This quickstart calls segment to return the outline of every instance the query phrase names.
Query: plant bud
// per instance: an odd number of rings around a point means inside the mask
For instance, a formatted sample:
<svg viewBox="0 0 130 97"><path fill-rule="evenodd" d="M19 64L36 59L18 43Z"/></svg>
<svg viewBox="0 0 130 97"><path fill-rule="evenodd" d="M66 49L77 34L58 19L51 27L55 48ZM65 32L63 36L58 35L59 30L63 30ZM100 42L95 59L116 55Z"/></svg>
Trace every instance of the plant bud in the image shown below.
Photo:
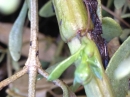
<svg viewBox="0 0 130 97"><path fill-rule="evenodd" d="M54 7L56 14L59 26L61 36L64 41L68 41L70 40L78 34L83 35L88 32L88 31L93 29L93 25L88 12L87 9L84 4L83 0L52 0L54 5Z"/></svg>

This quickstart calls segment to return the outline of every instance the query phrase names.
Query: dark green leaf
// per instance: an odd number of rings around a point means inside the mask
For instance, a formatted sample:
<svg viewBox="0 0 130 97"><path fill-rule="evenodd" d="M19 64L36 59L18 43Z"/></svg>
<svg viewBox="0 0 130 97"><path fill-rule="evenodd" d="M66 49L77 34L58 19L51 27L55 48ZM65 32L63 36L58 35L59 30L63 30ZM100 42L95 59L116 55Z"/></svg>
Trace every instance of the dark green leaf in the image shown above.
<svg viewBox="0 0 130 97"><path fill-rule="evenodd" d="M52 3L52 1L51 0L49 1L44 5L43 6L40 10L39 13L40 16L43 17L50 17L55 15Z"/></svg>
<svg viewBox="0 0 130 97"><path fill-rule="evenodd" d="M120 26L116 21L111 18L107 17L104 17L102 21L102 26L103 32L102 37L106 39L107 42L108 40L108 42L115 37L117 37L121 35L122 34L122 30Z"/></svg>

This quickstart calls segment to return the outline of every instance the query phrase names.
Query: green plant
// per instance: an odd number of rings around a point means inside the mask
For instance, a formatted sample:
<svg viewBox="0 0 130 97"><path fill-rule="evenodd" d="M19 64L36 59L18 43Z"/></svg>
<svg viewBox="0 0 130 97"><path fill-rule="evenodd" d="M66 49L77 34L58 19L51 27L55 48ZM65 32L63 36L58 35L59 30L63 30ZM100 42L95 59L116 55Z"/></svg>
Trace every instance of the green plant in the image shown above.
<svg viewBox="0 0 130 97"><path fill-rule="evenodd" d="M50 16L55 14L50 7L52 2L54 7L60 31L61 36L64 42L67 42L69 48L72 55L61 62L48 68L45 70L42 69L38 56L39 51L38 46L37 34L38 30L38 19L37 0L28 0L28 5L25 4L18 18L14 24L14 26L11 31L9 41L9 49L12 57L14 61L18 61L20 57L21 44L22 38L22 29L26 13L28 7L29 9L28 16L31 22L31 31L30 44L29 55L24 67L21 71L10 77L6 79L0 83L0 88L5 86L12 82L26 73L29 72L29 84L28 97L35 97L35 91L36 77L38 73L45 77L49 81L51 81L62 88L64 97L75 97L74 91L76 91L79 87L81 85L84 87L87 97L124 97L127 95L128 87L128 80L130 77L129 72L130 74L130 69L128 64L129 60L130 52L129 50L130 46L130 36L128 39L126 33L125 36L120 26L116 21L109 17L102 17L101 10L101 1L99 0L56 0L48 1L47 5L43 6L39 12L40 15L45 17ZM108 66L105 70L103 66L107 60L107 56L106 45L104 39L109 43L114 37L119 37L123 43L117 51L110 60ZM58 79L61 75L73 62L76 68L74 75L73 85L71 89L64 83ZM116 8L121 8L126 5L126 1L119 2L118 0L114 0L114 5L115 3ZM122 19L120 17L116 16L120 20L125 24L130 27L128 23L127 23ZM125 7L123 12L124 12L122 17L127 17L125 13L126 13ZM102 6L103 9L113 14L111 11ZM49 8L49 12L44 12ZM16 30L16 25L20 29ZM122 64L125 64L125 68L123 68ZM123 71L122 75L118 74ZM21 17L21 14L25 16ZM23 22L18 22L21 21L21 18Z"/></svg>

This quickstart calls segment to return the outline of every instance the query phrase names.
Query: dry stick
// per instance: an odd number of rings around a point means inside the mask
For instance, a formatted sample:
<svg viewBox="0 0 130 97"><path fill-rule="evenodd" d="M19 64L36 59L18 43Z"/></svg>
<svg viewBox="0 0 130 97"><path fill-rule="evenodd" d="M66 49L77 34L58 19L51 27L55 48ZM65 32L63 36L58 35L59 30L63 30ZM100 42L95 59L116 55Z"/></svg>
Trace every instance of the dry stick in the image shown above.
<svg viewBox="0 0 130 97"><path fill-rule="evenodd" d="M102 9L106 11L118 19L128 27L130 28L130 25L126 22L120 17L118 16L113 12L107 8L103 5L102 4Z"/></svg>
<svg viewBox="0 0 130 97"><path fill-rule="evenodd" d="M61 87L61 88L63 91L63 97L69 97L69 92L64 82L60 81L59 79L55 80L54 79L53 83L60 87ZM42 75L43 77L48 78L49 74L43 70L41 69L43 68L38 68L38 73Z"/></svg>
<svg viewBox="0 0 130 97"><path fill-rule="evenodd" d="M13 75L10 77L0 82L0 90L4 87L6 86L17 79L22 76L26 73L27 73L28 69L26 66L25 68L24 68L20 71L15 74L16 75Z"/></svg>
<svg viewBox="0 0 130 97"><path fill-rule="evenodd" d="M38 52L38 34L37 36L38 32L38 3L37 5L38 1L39 0L29 0L30 6L29 4L29 9L31 13L31 21L30 19L31 23L31 32L30 43L29 56L26 63L24 64L29 67L29 86L28 93L28 97L35 97L36 87L36 79L38 66L39 67L41 66L37 63L39 63L38 54L39 50Z"/></svg>

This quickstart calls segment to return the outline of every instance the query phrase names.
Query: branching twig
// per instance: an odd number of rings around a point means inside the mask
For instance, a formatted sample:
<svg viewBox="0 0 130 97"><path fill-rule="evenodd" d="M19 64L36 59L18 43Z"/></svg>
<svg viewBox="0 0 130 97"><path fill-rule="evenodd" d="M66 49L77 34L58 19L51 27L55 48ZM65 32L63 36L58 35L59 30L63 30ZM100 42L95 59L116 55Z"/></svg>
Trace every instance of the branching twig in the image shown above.
<svg viewBox="0 0 130 97"><path fill-rule="evenodd" d="M118 19L128 27L130 28L130 24L129 24L126 22L120 17L110 10L103 5L102 4L102 9L106 11Z"/></svg>
<svg viewBox="0 0 130 97"><path fill-rule="evenodd" d="M27 73L28 69L26 66L25 68L24 68L20 71L18 72L14 75L13 75L10 77L0 82L0 89L1 89L9 84L17 79L22 76L26 73Z"/></svg>
<svg viewBox="0 0 130 97"><path fill-rule="evenodd" d="M37 68L41 66L37 63L39 62L38 55L39 51L38 50L38 34L37 36L38 30L38 7L37 9L38 5L37 6L38 1L36 0L29 0L30 6L29 6L30 8L29 9L31 13L31 32L30 43L29 56L26 63L24 64L29 67L29 86L28 93L28 97L35 97L35 93L36 89L35 90L36 84Z"/></svg>
<svg viewBox="0 0 130 97"><path fill-rule="evenodd" d="M69 93L69 92L65 84L66 83L64 83L61 81L57 79L58 80L54 80L53 83L60 87L61 87L61 88L63 91L63 97L68 97ZM43 77L48 78L49 74L40 68L38 69L38 73L42 75Z"/></svg>

